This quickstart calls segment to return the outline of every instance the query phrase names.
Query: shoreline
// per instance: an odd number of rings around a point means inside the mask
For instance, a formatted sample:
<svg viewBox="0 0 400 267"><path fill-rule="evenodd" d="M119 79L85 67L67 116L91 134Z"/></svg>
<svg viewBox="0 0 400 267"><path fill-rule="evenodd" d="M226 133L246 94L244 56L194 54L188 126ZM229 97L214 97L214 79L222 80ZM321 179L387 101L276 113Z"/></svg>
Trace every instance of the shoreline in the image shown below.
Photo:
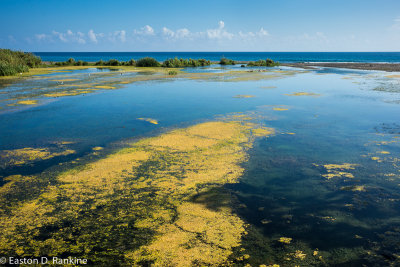
<svg viewBox="0 0 400 267"><path fill-rule="evenodd" d="M284 63L280 64L281 66L294 67L306 69L314 69L317 67L343 68L349 69L368 70L372 70L392 72L400 72L400 63L374 63L362 62L364 63L358 62L320 62L316 63L306 62L300 63Z"/></svg>

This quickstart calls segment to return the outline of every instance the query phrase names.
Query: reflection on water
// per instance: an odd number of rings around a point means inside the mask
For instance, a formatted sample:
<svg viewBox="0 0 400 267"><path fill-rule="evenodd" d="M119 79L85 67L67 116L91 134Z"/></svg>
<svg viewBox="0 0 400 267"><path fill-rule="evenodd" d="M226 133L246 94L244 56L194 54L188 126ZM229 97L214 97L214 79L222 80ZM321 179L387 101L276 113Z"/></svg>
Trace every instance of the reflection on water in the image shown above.
<svg viewBox="0 0 400 267"><path fill-rule="evenodd" d="M0 104L4 112L0 114L1 178L13 175L33 175L58 170L53 166L79 164L79 159L90 153L89 162L116 148L124 147L126 140L157 135L168 130L228 116L237 116L275 129L275 135L267 138L258 138L248 152L248 160L241 165L245 170L238 183L224 185L235 203L234 211L249 225L240 247L231 256L232 263L239 265L279 264L283 266L301 265L378 266L400 264L400 207L400 145L398 91L394 90L379 90L375 88L392 88L400 83L397 76L388 77L384 72L351 71L326 68L316 70L292 72L290 68L257 68L249 75L250 69L237 67L186 69L183 75L208 74L212 76L179 76L167 79L165 74L111 71L92 69L48 74L5 84L0 89ZM136 79L147 74L155 75L156 79ZM34 99L38 103L33 105L17 103ZM238 78L227 80L224 75L245 75ZM20 160L10 161L10 155Z"/></svg>

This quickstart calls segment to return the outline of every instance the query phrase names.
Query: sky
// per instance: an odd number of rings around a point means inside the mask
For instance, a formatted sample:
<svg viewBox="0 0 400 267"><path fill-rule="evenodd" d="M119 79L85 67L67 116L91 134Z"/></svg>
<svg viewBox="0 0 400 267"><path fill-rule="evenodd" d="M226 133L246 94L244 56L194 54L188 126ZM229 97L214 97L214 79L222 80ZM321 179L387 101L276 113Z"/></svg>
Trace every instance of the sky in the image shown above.
<svg viewBox="0 0 400 267"><path fill-rule="evenodd" d="M400 0L246 0L204 0L200 1L190 0L182 1L172 0L148 1L124 0L0 0L0 48L5 48L35 52L82 51L86 52L121 51L281 51L400 51Z"/></svg>

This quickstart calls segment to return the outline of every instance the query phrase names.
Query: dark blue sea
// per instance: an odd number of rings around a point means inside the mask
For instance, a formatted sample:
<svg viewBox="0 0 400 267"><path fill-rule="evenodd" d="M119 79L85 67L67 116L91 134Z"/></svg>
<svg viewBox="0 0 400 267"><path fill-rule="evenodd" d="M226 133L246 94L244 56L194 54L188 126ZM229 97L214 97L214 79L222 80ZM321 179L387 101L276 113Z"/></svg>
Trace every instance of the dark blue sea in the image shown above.
<svg viewBox="0 0 400 267"><path fill-rule="evenodd" d="M122 61L127 61L131 59L137 59L145 57L153 57L159 61L163 61L167 59L176 57L181 58L187 58L198 59L202 58L213 61L217 61L224 57L238 61L252 61L269 58L281 62L369 62L382 62L400 63L400 52L35 52L33 53L41 57L43 61L65 61L71 58L91 62L102 60L116 59Z"/></svg>

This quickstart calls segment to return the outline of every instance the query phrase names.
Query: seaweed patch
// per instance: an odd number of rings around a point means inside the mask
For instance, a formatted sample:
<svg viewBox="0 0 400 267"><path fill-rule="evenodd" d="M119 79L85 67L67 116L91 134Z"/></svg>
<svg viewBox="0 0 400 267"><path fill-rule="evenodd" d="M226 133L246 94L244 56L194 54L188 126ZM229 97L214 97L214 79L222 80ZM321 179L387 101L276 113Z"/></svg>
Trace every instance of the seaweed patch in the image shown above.
<svg viewBox="0 0 400 267"><path fill-rule="evenodd" d="M145 121L151 123L152 124L156 124L157 126L158 122L158 121L154 119L150 118L136 118L139 120Z"/></svg>
<svg viewBox="0 0 400 267"><path fill-rule="evenodd" d="M216 121L199 124L185 129L174 130L156 137L148 138L132 143L127 147L96 161L64 171L55 178L56 182L46 185L39 195L30 199L22 199L8 212L0 214L0 252L21 256L58 255L68 252L87 258L94 264L104 265L117 260L122 264L129 265L151 264L155 266L164 266L221 265L227 262L234 249L240 246L242 237L247 234L245 222L232 211L230 194L223 186L228 183L236 183L244 170L241 165L247 158L246 150L251 146L253 124L230 121ZM23 149L26 155L44 158L51 156L44 150ZM0 191L0 196L16 194L7 186ZM21 177L17 180L34 182L38 177ZM0 203L0 210L5 210L4 203ZM263 136L273 131L262 132Z"/></svg>

